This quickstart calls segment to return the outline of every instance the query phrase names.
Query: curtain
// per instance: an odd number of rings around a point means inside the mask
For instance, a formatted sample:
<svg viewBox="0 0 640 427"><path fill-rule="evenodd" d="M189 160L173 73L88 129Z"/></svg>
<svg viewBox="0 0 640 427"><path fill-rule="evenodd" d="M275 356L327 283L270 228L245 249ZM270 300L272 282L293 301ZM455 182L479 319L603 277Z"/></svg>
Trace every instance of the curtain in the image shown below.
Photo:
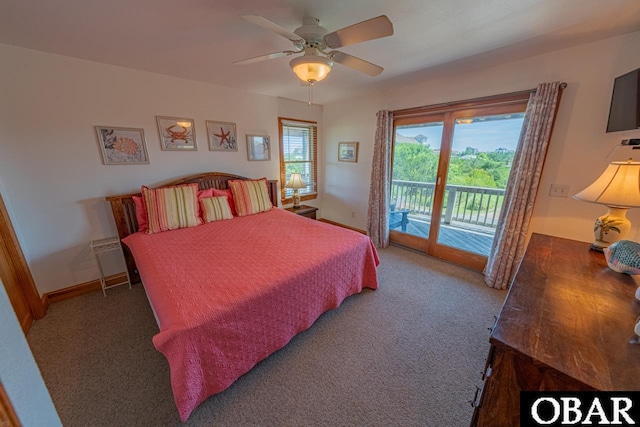
<svg viewBox="0 0 640 427"><path fill-rule="evenodd" d="M377 113L377 124L374 145L374 152L371 176L369 202L367 218L367 231L375 246L379 248L383 248L389 246L389 222L388 218L389 202L389 197L391 174L391 150L393 126L393 112L384 110Z"/></svg>
<svg viewBox="0 0 640 427"><path fill-rule="evenodd" d="M529 99L518 147L515 154L502 208L497 225L497 230L485 270L485 281L488 286L499 289L506 289L510 284L524 253L528 230L553 125L560 92L560 82L540 84Z"/></svg>

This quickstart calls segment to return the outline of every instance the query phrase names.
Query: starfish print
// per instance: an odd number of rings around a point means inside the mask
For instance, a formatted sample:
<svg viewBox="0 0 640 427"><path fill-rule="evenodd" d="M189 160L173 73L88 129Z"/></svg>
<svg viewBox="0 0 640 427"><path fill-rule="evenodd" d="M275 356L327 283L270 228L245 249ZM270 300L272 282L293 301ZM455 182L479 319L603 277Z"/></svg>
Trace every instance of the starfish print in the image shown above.
<svg viewBox="0 0 640 427"><path fill-rule="evenodd" d="M230 132L231 131L229 131L225 133L222 127L220 129L220 134L215 134L214 132L214 136L216 136L220 138L220 142L219 145L222 146L225 140L226 140L229 145L230 143L229 136Z"/></svg>

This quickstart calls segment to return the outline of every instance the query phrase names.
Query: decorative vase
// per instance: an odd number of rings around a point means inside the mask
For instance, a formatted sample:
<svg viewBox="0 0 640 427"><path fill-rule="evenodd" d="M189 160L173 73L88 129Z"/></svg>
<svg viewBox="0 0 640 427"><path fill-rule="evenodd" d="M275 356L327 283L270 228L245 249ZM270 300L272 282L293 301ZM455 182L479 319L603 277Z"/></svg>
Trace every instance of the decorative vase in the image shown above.
<svg viewBox="0 0 640 427"><path fill-rule="evenodd" d="M631 225L630 221L626 217L627 208L609 207L609 211L604 215L598 218L594 225L594 236L595 240L590 249L601 251L605 248L618 241L624 240L630 231Z"/></svg>

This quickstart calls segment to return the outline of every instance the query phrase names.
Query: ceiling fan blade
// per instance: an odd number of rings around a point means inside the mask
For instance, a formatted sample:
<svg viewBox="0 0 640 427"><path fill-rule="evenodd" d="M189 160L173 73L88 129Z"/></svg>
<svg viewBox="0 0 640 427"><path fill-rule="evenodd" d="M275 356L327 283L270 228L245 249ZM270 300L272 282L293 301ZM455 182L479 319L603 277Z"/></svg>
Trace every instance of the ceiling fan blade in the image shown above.
<svg viewBox="0 0 640 427"><path fill-rule="evenodd" d="M344 28L325 35L323 39L326 44L329 48L337 48L379 38L390 36L393 34L393 26L389 19L384 14L375 18L370 19Z"/></svg>
<svg viewBox="0 0 640 427"><path fill-rule="evenodd" d="M335 62L339 63L353 69L369 75L374 77L380 74L383 70L383 68L379 66L354 56L337 51L333 51L329 53L329 58Z"/></svg>
<svg viewBox="0 0 640 427"><path fill-rule="evenodd" d="M304 40L300 36L260 16L256 15L242 15L242 19L243 18L248 21L265 29L272 31L288 39L294 43L299 44L301 43L304 44Z"/></svg>
<svg viewBox="0 0 640 427"><path fill-rule="evenodd" d="M259 62L265 60L277 58L294 54L300 52L292 51L281 51L255 57L245 59L238 61L232 63L238 65L245 65L254 63Z"/></svg>

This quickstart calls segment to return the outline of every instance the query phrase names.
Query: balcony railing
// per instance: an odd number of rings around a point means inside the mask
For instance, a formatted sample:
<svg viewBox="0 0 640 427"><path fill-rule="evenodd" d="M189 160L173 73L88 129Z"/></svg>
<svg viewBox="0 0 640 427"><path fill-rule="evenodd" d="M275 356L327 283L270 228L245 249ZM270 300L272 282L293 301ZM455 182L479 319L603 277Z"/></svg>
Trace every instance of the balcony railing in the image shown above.
<svg viewBox="0 0 640 427"><path fill-rule="evenodd" d="M504 190L502 189L455 185L446 185L443 206L444 215L443 222L449 224L454 221L492 228L496 228L504 197ZM432 216L433 197L435 184L431 183L397 180L392 180L390 201L395 210L409 210L411 214Z"/></svg>

